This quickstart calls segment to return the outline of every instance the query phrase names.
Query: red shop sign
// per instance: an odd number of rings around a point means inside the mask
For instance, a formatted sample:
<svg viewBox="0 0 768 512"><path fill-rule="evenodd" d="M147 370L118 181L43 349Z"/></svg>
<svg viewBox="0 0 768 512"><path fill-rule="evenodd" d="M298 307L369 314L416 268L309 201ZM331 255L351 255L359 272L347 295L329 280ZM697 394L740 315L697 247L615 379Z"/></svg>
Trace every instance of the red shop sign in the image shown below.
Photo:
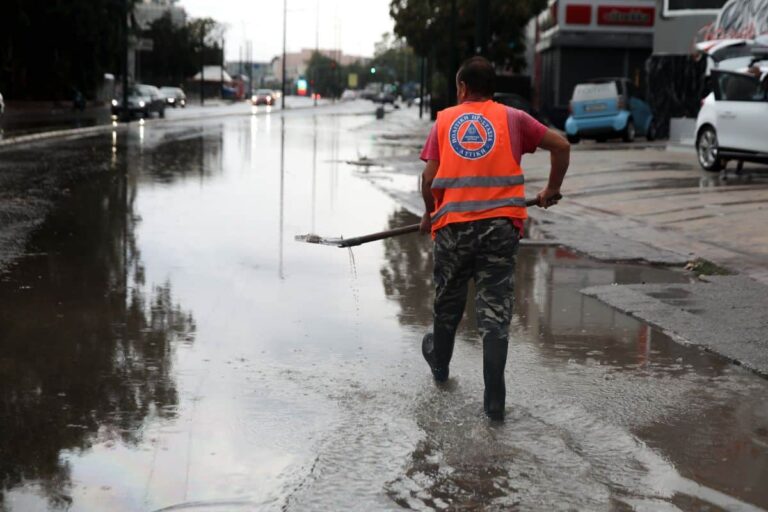
<svg viewBox="0 0 768 512"><path fill-rule="evenodd" d="M614 6L600 6L598 9L598 25L605 25L631 26L642 27L652 27L654 24L655 8L651 7L636 7Z"/></svg>

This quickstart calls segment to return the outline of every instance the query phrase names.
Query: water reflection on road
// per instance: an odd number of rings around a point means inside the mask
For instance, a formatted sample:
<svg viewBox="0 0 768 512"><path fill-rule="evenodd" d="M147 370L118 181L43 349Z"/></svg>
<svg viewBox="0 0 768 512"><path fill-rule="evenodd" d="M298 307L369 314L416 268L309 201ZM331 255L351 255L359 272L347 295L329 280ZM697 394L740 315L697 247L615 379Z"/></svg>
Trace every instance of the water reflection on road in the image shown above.
<svg viewBox="0 0 768 512"><path fill-rule="evenodd" d="M714 356L674 343L664 335L577 292L597 284L687 280L682 274L643 266L599 264L554 247L525 247L520 252L508 374L508 422L490 426L481 415L481 354L470 306L447 387L435 387L420 356L419 340L431 322L431 260L429 239L407 236L355 248L355 270L344 250L292 242L294 234L355 235L414 222L413 218L339 162L401 151L395 146L376 146L374 117L294 113L165 126L136 127L116 137L98 137L77 143L94 156L82 164L109 168L101 179L77 188L36 234L28 253L0 282L0 397L0 481L3 491L0 510L248 510L535 509L697 509L706 502L727 510L742 501L768 507L766 488L766 382ZM407 129L408 119L394 117L390 130ZM357 114L356 107L341 107L336 114Z"/></svg>

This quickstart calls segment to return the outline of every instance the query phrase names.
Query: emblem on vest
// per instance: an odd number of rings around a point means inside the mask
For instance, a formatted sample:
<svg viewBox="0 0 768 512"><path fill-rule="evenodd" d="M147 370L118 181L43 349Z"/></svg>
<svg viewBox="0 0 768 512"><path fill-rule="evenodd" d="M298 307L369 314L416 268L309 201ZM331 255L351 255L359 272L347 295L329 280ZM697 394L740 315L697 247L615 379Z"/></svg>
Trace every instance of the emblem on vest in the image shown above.
<svg viewBox="0 0 768 512"><path fill-rule="evenodd" d="M451 147L457 155L463 158L471 160L482 158L488 154L493 148L495 144L495 131L493 126L486 118L479 114L469 113L459 116L452 124L449 131L449 139Z"/></svg>

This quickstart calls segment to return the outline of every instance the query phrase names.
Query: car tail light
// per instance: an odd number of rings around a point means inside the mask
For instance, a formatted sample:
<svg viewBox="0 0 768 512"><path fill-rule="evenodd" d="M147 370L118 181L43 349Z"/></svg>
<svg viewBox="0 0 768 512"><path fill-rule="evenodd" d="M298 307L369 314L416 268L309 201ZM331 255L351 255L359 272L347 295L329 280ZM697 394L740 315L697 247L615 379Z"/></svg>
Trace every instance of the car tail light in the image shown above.
<svg viewBox="0 0 768 512"><path fill-rule="evenodd" d="M623 110L626 106L626 102L624 98L623 97L619 97L617 101L617 107L619 110Z"/></svg>
<svg viewBox="0 0 768 512"><path fill-rule="evenodd" d="M568 110L569 114L572 114L573 112L573 103L571 100L568 105Z"/></svg>

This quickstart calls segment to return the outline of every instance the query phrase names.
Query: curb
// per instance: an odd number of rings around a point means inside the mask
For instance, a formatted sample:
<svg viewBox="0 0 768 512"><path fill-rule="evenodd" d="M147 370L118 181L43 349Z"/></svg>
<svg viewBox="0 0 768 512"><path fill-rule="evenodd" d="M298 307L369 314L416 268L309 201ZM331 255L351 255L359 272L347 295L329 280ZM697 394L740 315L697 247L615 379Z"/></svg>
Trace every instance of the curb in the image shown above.
<svg viewBox="0 0 768 512"><path fill-rule="evenodd" d="M123 124L113 125L115 124L104 124L95 126L69 129L57 130L26 135L22 135L0 140L0 148L3 148L23 143L42 141L50 139L73 137L82 137L108 131L127 129L127 125Z"/></svg>
<svg viewBox="0 0 768 512"><path fill-rule="evenodd" d="M7 138L8 139L0 139L0 149L2 149L24 143L30 143L60 138L78 138L109 131L129 129L131 123L117 123L113 123L80 128L75 128L56 130ZM176 123L192 121L202 119L211 119L240 116L265 115L266 111L255 114L247 112L216 113L196 115L175 119L146 119L145 123L155 124L160 123ZM315 107L314 105L289 108L277 110L275 114L282 114L293 111L330 107L334 104L326 104Z"/></svg>

